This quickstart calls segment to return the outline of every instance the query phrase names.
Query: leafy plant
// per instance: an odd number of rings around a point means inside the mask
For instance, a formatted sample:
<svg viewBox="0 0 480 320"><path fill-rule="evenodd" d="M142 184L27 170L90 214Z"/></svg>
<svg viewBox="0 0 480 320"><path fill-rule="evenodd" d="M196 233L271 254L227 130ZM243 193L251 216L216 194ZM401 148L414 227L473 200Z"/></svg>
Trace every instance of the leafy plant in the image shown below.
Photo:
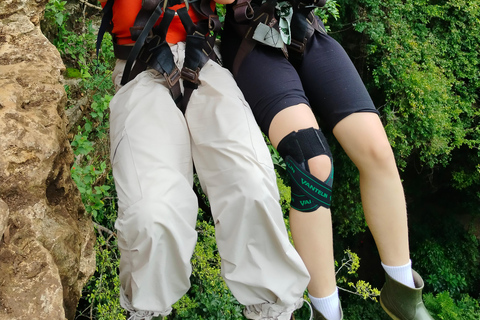
<svg viewBox="0 0 480 320"><path fill-rule="evenodd" d="M427 308L433 315L434 319L443 320L477 320L480 314L480 305L479 301L474 299L467 295L463 295L460 300L454 300L447 291L436 294L438 295L428 294L424 295L424 301Z"/></svg>
<svg viewBox="0 0 480 320"><path fill-rule="evenodd" d="M336 0L327 0L324 7L320 8L316 8L314 12L322 21L324 24L327 31L330 31L331 29L328 23L329 18L332 18L336 20L340 17L340 14L338 9L339 5Z"/></svg>

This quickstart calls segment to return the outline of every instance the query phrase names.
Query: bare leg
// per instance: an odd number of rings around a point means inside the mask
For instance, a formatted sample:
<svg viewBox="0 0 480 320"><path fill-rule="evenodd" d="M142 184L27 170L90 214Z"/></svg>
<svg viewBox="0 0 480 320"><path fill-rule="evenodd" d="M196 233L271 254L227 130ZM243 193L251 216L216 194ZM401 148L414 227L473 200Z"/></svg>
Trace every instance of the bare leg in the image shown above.
<svg viewBox="0 0 480 320"><path fill-rule="evenodd" d="M382 124L378 116L373 113L356 113L347 117L338 123L332 131L347 154L360 171L360 186L362 202L367 223L375 240L382 262L390 266L397 266L406 264L409 260L409 251L406 207L403 189L392 150Z"/></svg>
<svg viewBox="0 0 480 320"><path fill-rule="evenodd" d="M311 280L308 286L309 293L316 297L326 297L336 290L336 284L333 251L332 229L331 214L329 209L321 208L313 212L303 213L293 209L290 212L290 223L293 240L296 248L303 260L311 276ZM270 126L269 133L270 140L275 148L284 137L293 131L314 127L318 129L318 124L310 108L304 104L300 104L283 110L275 116ZM326 156L322 155L309 160L309 165L311 173L318 178L323 181L327 179L331 170L331 164L330 159Z"/></svg>

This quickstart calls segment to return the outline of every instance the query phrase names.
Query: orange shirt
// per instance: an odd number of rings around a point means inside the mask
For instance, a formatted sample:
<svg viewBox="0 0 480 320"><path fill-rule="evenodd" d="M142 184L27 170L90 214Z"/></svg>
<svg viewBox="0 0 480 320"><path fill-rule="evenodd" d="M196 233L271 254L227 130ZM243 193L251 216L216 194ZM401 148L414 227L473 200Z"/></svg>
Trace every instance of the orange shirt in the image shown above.
<svg viewBox="0 0 480 320"><path fill-rule="evenodd" d="M118 44L122 45L135 43L131 40L130 27L133 26L136 17L141 8L142 0L115 0L113 6L113 28L112 32L115 36ZM171 44L186 40L186 32L182 24L178 15L175 16L170 24L167 34L166 41ZM189 14L193 22L197 23L202 17L196 13L190 5ZM175 11L186 5L183 2L182 4L172 6L169 8ZM163 16L163 13L162 15L156 25L158 25ZM212 1L212 10L215 5L214 1Z"/></svg>

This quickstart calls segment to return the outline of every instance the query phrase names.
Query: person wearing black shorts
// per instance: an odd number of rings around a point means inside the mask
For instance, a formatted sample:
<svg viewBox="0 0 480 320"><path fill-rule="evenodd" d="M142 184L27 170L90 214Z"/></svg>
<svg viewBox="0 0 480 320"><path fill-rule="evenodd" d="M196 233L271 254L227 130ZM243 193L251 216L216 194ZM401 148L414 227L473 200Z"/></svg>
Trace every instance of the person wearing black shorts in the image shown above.
<svg viewBox="0 0 480 320"><path fill-rule="evenodd" d="M362 203L367 223L374 237L386 275L386 285L382 288L381 299L382 306L392 319L432 319L423 304L421 296L424 280L412 269L409 250L406 206L403 189L392 149L375 106L352 62L340 44L327 34L321 21L315 16L317 27L306 43L301 62L289 60L280 49L257 42L254 47L247 50L239 67L235 66L237 54L242 51L241 44L244 35L239 30L234 6L240 2L228 6L221 42L221 52L224 65L232 71L239 86L252 109L258 124L287 163L287 171L291 176L292 200L289 219L295 246L312 276L308 288L310 299L314 307L315 319L339 320L343 318L335 276L330 206L333 177L333 159L326 140L320 128L331 131L359 171ZM263 3L253 0L251 4L256 11Z"/></svg>

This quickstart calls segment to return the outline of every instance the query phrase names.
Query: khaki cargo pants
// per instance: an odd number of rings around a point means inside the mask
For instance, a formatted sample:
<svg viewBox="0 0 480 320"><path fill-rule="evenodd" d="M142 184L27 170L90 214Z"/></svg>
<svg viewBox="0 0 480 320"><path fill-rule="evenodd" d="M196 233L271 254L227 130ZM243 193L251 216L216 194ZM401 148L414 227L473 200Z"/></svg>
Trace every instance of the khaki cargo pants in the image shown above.
<svg viewBox="0 0 480 320"><path fill-rule="evenodd" d="M260 131L248 106L229 71L209 60L200 73L201 85L192 95L184 117L171 98L163 77L154 71L146 70L120 89L111 101L111 160L119 203L118 218L115 225L118 232L118 242L121 253L120 272L122 306L131 312L131 319L142 319L170 313L172 305L186 293L190 286L191 258L196 242L197 199L192 189L194 163L201 185L209 200L215 224L217 245L221 258L221 274L237 300L244 305L264 304L261 309L270 314L290 313L301 298L310 278L303 262L289 241L281 212L275 174L269 152ZM184 42L172 47L178 66L183 64ZM113 75L115 82L119 83L124 62L119 61Z"/></svg>

